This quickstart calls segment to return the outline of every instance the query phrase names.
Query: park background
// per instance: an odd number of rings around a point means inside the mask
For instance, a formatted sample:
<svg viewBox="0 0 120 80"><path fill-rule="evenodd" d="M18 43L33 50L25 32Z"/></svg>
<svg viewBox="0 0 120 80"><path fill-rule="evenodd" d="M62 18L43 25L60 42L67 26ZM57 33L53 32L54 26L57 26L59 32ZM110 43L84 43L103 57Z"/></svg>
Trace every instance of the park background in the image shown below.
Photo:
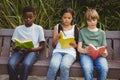
<svg viewBox="0 0 120 80"><path fill-rule="evenodd" d="M36 16L35 23L40 25L45 29L53 29L56 24L61 22L61 18L60 13L62 9L66 7L70 7L74 9L75 13L74 20L74 24L76 24L81 28L85 27L84 18L84 14L87 8L93 8L97 10L100 16L100 20L98 22L98 27L104 30L119 30L120 32L120 1L118 0L0 0L0 28L15 28L15 27L24 23L22 17L22 10L25 6L29 5L34 7L36 12Z"/></svg>
<svg viewBox="0 0 120 80"><path fill-rule="evenodd" d="M74 9L75 13L74 20L74 24L76 24L78 25L80 29L86 26L84 20L84 14L88 7L89 8L93 8L97 10L100 16L100 20L98 22L98 27L106 31L120 31L120 1L118 0L0 0L0 29L4 28L8 28L12 29L16 28L16 26L23 24L24 24L22 17L22 13L23 7L27 6L29 5L34 7L36 12L36 16L35 23L40 25L45 29L53 29L56 24L61 22L61 18L60 13L62 9L66 7L70 7ZM41 78L39 77L33 76L28 78L30 79L28 80L45 80L45 77ZM0 80L8 80L8 75L0 75ZM82 80L84 79L78 78L72 78L69 80Z"/></svg>

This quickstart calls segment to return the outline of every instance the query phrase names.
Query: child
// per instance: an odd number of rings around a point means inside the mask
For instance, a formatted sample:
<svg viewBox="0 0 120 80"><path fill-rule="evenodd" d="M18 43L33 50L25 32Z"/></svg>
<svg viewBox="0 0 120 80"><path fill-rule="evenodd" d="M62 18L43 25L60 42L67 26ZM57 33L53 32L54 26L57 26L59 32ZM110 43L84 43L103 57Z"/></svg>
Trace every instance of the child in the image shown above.
<svg viewBox="0 0 120 80"><path fill-rule="evenodd" d="M94 9L88 9L85 14L85 20L87 24L87 27L80 30L79 33L78 49L78 52L82 53L80 55L80 63L83 70L84 76L85 76L85 80L93 80L93 70L95 65L97 72L98 70L98 76L97 80L106 80L108 69L108 65L107 61L105 57L107 57L108 54L106 49L103 53L100 53L100 56L95 59L91 58L93 57L88 56L91 51L89 50L88 49L89 44L91 44L95 46L96 48L98 47L105 46L105 47L107 46L105 32L102 30L97 28L97 22L99 18L99 16L96 10Z"/></svg>
<svg viewBox="0 0 120 80"><path fill-rule="evenodd" d="M42 50L44 47L44 41L45 41L43 29L41 26L34 24L35 14L34 8L30 6L28 6L24 8L23 11L23 18L25 22L25 25L21 25L16 28L13 34L12 39L13 43L15 42L15 38L22 40L31 39L34 45L34 47L32 48L28 48L24 49L18 46L13 45L13 49L14 51L10 58L8 62L8 66L9 80L27 80L27 78L32 66L35 62L37 59L38 55L38 51ZM18 65L22 60L22 68L19 76L18 78L18 74L17 69Z"/></svg>
<svg viewBox="0 0 120 80"><path fill-rule="evenodd" d="M70 37L74 37L75 33L76 32L78 36L78 28L74 25L71 24L74 16L74 13L72 9L70 8L66 8L62 10L61 14L62 20L62 24L58 24L54 27L53 40L53 46L55 49L53 51L52 57L49 67L47 75L47 80L55 80L56 76L56 74L60 67L60 80L69 80L69 71L71 66L76 59L76 49L74 48L77 48L77 35L75 39L76 41L70 43L68 44L72 46L68 48L64 48L64 49L62 48L60 43L59 40L60 38L61 40L62 35L61 37L59 33L60 29L64 34L64 35L66 38Z"/></svg>

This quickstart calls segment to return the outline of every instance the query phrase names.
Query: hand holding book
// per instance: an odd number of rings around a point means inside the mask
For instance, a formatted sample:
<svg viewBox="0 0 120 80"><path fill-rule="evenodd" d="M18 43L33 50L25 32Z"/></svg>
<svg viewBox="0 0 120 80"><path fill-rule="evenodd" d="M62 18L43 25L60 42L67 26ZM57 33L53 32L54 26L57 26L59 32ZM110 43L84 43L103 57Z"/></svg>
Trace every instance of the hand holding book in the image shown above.
<svg viewBox="0 0 120 80"><path fill-rule="evenodd" d="M94 59L95 59L101 55L101 53L104 53L106 49L106 48L107 47L103 46L97 48L91 44L86 48L89 50L89 54L88 52L87 55L93 58Z"/></svg>
<svg viewBox="0 0 120 80"><path fill-rule="evenodd" d="M61 45L62 49L73 47L70 45L73 44L75 42L74 37L70 37L68 38L64 37L64 35L62 31L60 31L59 36L60 34L60 38L59 41Z"/></svg>
<svg viewBox="0 0 120 80"><path fill-rule="evenodd" d="M13 45L12 48L14 51L20 51L21 49L21 47Z"/></svg>
<svg viewBox="0 0 120 80"><path fill-rule="evenodd" d="M61 35L59 34L55 34L55 39L53 40L58 41L61 37Z"/></svg>
<svg viewBox="0 0 120 80"><path fill-rule="evenodd" d="M77 48L77 44L74 40L74 42L71 42L70 44L73 48Z"/></svg>

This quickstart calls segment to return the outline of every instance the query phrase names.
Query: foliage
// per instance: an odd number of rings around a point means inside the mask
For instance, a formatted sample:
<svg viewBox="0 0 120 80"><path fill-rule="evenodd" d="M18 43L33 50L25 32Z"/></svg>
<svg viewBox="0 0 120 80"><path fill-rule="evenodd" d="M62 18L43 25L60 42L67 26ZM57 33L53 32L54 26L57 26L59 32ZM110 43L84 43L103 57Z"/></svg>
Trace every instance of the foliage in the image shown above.
<svg viewBox="0 0 120 80"><path fill-rule="evenodd" d="M63 8L68 7L69 7L73 8L75 12L74 23L79 25L80 29L81 28L85 26L84 19L84 12L85 12L87 8L95 8L98 12L100 16L100 21L99 19L98 25L99 27L105 30L120 30L120 10L119 12L120 6L120 1L118 0L1 0L0 3L0 10L1 8L0 15L0 27L3 28L15 28L15 27L24 23L22 17L22 10L24 6L30 5L34 7L36 11L36 16L35 23L40 25L43 26L44 29L53 29L53 28L56 24L61 22L60 12Z"/></svg>

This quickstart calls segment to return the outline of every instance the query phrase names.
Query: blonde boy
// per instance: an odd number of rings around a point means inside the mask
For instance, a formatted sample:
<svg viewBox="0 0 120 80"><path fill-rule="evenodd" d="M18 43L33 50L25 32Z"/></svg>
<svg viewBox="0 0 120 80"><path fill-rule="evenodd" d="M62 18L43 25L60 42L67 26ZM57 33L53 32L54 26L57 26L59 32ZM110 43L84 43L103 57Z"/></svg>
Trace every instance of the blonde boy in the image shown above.
<svg viewBox="0 0 120 80"><path fill-rule="evenodd" d="M100 56L95 59L93 59L93 58L89 56L90 50L88 50L89 43L90 44L91 44L95 46L96 48L98 47L105 46L105 47L107 46L105 32L102 30L97 28L97 21L99 20L99 16L96 10L94 9L88 9L85 14L85 21L87 25L88 26L80 30L79 35L78 50L80 54L80 63L83 70L84 75L85 79L86 80L93 80L94 76L93 78L93 73L94 67L95 65L97 72L98 70L98 75L97 80L106 80L108 69L108 63L105 57L107 57L108 54L107 51L106 49L103 53L100 53Z"/></svg>

